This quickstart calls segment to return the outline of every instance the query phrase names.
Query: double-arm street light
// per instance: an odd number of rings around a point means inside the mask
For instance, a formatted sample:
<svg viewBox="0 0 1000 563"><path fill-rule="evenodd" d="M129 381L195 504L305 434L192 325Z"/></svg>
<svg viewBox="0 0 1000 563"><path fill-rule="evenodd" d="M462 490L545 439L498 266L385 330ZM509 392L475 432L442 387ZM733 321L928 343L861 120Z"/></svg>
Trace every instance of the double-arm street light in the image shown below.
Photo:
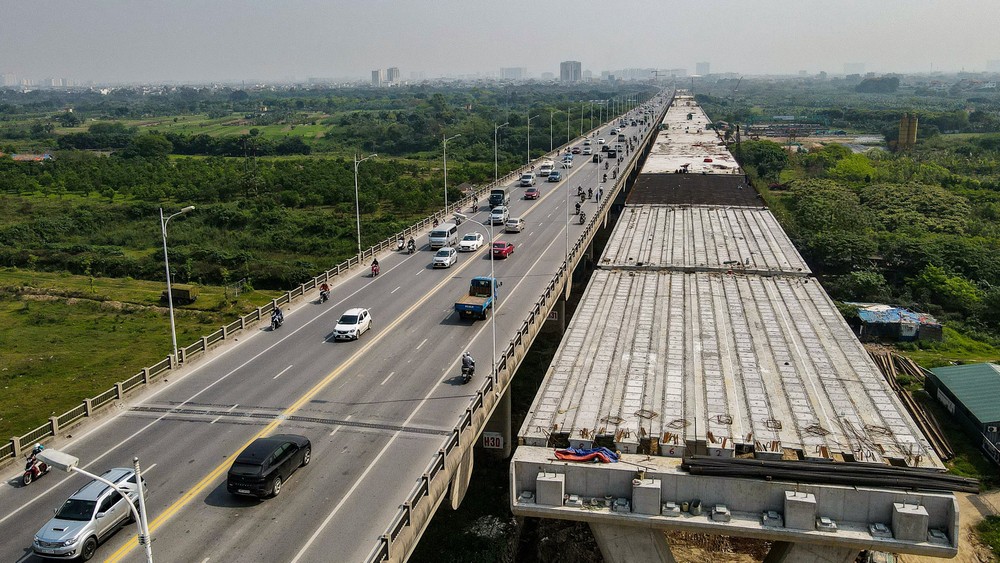
<svg viewBox="0 0 1000 563"><path fill-rule="evenodd" d="M44 449L36 455L49 466L69 473L75 472L100 482L113 488L126 500L138 529L138 543L144 546L147 563L152 563L151 542L149 535L148 521L144 497L143 482L141 476L138 457L133 457L133 464L137 492L138 509L133 503L127 492L118 485L100 476L91 473L80 468L78 458L67 453L52 449Z"/></svg>
<svg viewBox="0 0 1000 563"><path fill-rule="evenodd" d="M358 185L358 172L359 164L364 161L379 156L376 154L372 154L360 159L359 160L356 152L354 159L354 179L355 189L356 209L357 231L358 253L359 261L362 250L361 242L360 219L359 192Z"/></svg>
<svg viewBox="0 0 1000 563"><path fill-rule="evenodd" d="M494 127L494 149L495 171L495 179L494 184L498 183L498 141L497 141L499 129L509 125L509 122L505 122L505 123L498 125L495 122Z"/></svg>
<svg viewBox="0 0 1000 563"><path fill-rule="evenodd" d="M444 212L446 216L448 213L448 195L447 188L448 190L447 175L447 142L461 136L461 134L457 134L451 137L443 137L444 174L444 203L445 201Z"/></svg>
<svg viewBox="0 0 1000 563"><path fill-rule="evenodd" d="M186 213L195 209L195 206L188 206L175 213L164 218L163 209L160 207L160 218L166 276L167 280L167 291L172 340L173 354L173 362L179 362L172 297L171 279L168 259L167 244L167 225L170 219L176 216Z"/></svg>

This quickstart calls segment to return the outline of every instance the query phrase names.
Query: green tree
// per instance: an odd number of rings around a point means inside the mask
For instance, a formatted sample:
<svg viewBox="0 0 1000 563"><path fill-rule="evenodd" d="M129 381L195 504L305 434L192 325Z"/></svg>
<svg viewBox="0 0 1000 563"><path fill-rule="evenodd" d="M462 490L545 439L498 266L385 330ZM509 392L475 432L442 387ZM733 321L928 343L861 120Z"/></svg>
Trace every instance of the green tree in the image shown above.
<svg viewBox="0 0 1000 563"><path fill-rule="evenodd" d="M943 268L929 263L915 278L910 280L909 284L914 293L928 302L936 303L948 310L964 313L968 313L974 310L982 300L982 293L976 285L964 277L957 275L949 275Z"/></svg>
<svg viewBox="0 0 1000 563"><path fill-rule="evenodd" d="M780 173L788 164L788 154L779 144L769 141L742 141L736 149L736 153L741 159L741 165L754 167L760 177L770 181L776 181Z"/></svg>

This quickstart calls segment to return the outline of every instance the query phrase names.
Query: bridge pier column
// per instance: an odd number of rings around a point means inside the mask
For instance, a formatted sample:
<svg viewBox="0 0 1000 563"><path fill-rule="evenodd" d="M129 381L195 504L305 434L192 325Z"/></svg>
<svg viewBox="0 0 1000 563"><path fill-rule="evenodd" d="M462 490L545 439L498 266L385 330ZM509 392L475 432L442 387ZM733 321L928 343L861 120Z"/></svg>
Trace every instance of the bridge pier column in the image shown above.
<svg viewBox="0 0 1000 563"><path fill-rule="evenodd" d="M774 542L763 563L853 563L859 554L861 550L833 546L804 543Z"/></svg>
<svg viewBox="0 0 1000 563"><path fill-rule="evenodd" d="M457 510L462 502L469 487L473 470L474 450L473 446L466 449L466 450L449 484L448 494L449 500L449 505L452 510Z"/></svg>
<svg viewBox="0 0 1000 563"><path fill-rule="evenodd" d="M590 522L589 525L600 548L604 560L609 563L676 563L671 551L666 535L663 531L649 528L624 526L605 523Z"/></svg>
<svg viewBox="0 0 1000 563"><path fill-rule="evenodd" d="M503 446L502 449L496 449L484 450L491 455L502 459L506 459L510 457L512 452L512 443L511 388L509 385L498 401L492 416L487 422L484 428L484 432L492 432L499 433L502 437Z"/></svg>

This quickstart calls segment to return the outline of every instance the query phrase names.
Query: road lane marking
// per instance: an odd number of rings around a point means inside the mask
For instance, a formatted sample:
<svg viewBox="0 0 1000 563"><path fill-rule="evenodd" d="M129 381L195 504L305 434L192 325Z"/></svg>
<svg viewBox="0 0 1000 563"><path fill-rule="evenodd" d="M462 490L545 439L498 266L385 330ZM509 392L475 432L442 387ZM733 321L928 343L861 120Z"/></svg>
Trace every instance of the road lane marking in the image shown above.
<svg viewBox="0 0 1000 563"><path fill-rule="evenodd" d="M385 385L385 383L396 373L394 372L390 372L386 378L379 384L381 385Z"/></svg>
<svg viewBox="0 0 1000 563"><path fill-rule="evenodd" d="M450 282L452 278L444 278L391 322L383 330L369 338L367 342L341 364L313 386L296 401L228 456L225 461L219 464L168 507L148 525L150 535L170 520L174 515L191 502L216 480L226 472L236 456L256 439L269 435L286 419L304 406L353 365L395 328L409 318L427 301ZM120 561L138 545L137 537L133 535L128 541L106 559L105 563L116 563ZM474 263L470 261L460 266L458 272L470 266ZM407 422L413 417L412 413Z"/></svg>
<svg viewBox="0 0 1000 563"><path fill-rule="evenodd" d="M343 428L343 425L338 425L328 436L332 436L336 434L339 430ZM344 420L345 422L349 421L352 417L354 415L348 415Z"/></svg>
<svg viewBox="0 0 1000 563"><path fill-rule="evenodd" d="M294 366L290 365L287 367L272 378L272 379L276 379L289 370Z"/></svg>
<svg viewBox="0 0 1000 563"><path fill-rule="evenodd" d="M401 286L398 286L398 287L391 291L390 294L393 294L401 288Z"/></svg>
<svg viewBox="0 0 1000 563"><path fill-rule="evenodd" d="M429 340L425 338L416 348L416 350L420 350L420 348Z"/></svg>
<svg viewBox="0 0 1000 563"><path fill-rule="evenodd" d="M209 424L213 424L223 417L225 415L220 415L214 419ZM232 412L234 409L238 407L238 404L234 404L231 408L226 411L228 414L228 412Z"/></svg>

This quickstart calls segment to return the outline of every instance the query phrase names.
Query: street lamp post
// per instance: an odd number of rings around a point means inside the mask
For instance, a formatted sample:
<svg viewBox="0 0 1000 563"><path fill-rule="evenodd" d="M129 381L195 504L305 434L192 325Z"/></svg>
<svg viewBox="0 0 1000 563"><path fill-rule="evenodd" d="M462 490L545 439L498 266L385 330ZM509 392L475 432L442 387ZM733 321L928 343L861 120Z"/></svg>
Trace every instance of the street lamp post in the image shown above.
<svg viewBox="0 0 1000 563"><path fill-rule="evenodd" d="M149 529L138 457L133 457L133 466L135 471L138 500L138 509L131 501L127 492L118 485L100 476L91 473L79 467L79 458L54 449L45 449L37 454L38 458L45 462L49 466L69 473L75 472L100 482L113 488L124 498L132 513L138 529L138 543L144 546L147 563L152 563L151 542L149 535Z"/></svg>
<svg viewBox="0 0 1000 563"><path fill-rule="evenodd" d="M554 147L553 142L553 118L554 110L550 110L550 153L552 152Z"/></svg>
<svg viewBox="0 0 1000 563"><path fill-rule="evenodd" d="M509 125L509 121L504 123L500 125L493 124L495 125L494 138L494 149L495 171L495 179L494 184L496 185L498 182L498 155L497 140L497 136L499 129Z"/></svg>
<svg viewBox="0 0 1000 563"><path fill-rule="evenodd" d="M354 160L354 180L355 188L356 210L357 232L359 262L362 249L361 242L360 219L359 192L358 185L358 171L360 163L366 160L377 156L377 154L371 154L359 160L356 152Z"/></svg>
<svg viewBox="0 0 1000 563"><path fill-rule="evenodd" d="M165 268L167 283L168 302L171 330L173 353L173 362L179 362L172 297L171 279L169 267L167 247L167 225L170 219L174 217L188 212L196 208L193 206L187 206L178 212L168 216L164 220L163 209L160 207L160 213L161 231L163 244Z"/></svg>
<svg viewBox="0 0 1000 563"><path fill-rule="evenodd" d="M445 138L443 134L443 145L444 167L444 199L445 205L444 212L446 216L448 214L447 171L447 142L451 140L461 136L461 134L457 134L453 136Z"/></svg>
<svg viewBox="0 0 1000 563"><path fill-rule="evenodd" d="M538 117L538 115L534 116L528 117L527 124L527 164L531 164L530 151L530 123L533 119Z"/></svg>

